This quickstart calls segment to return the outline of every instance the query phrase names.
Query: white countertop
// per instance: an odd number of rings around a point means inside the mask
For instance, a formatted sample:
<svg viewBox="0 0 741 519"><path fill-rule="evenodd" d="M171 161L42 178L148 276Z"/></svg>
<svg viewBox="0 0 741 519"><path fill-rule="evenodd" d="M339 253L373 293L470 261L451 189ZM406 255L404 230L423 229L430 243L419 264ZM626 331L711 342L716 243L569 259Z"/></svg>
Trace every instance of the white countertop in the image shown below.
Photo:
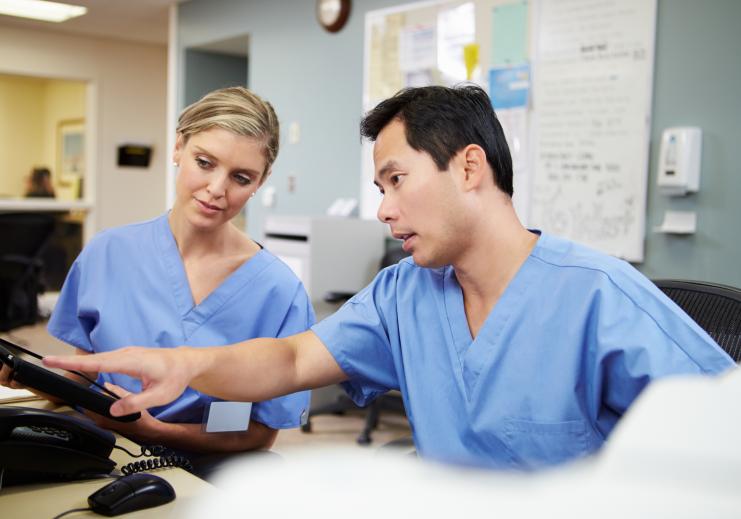
<svg viewBox="0 0 741 519"><path fill-rule="evenodd" d="M65 200L59 200L52 198L0 198L0 211L69 211L74 210L87 211L94 207L92 203L82 200L69 201Z"/></svg>

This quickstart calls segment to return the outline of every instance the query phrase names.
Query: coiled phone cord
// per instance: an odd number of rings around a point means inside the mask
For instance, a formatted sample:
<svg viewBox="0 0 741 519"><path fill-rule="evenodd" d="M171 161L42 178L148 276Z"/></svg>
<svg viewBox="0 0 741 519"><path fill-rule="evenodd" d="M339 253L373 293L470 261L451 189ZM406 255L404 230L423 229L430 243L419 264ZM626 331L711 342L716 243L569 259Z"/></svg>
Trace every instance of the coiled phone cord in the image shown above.
<svg viewBox="0 0 741 519"><path fill-rule="evenodd" d="M141 454L135 454L120 446L113 446L116 448L125 452L129 455L136 458L144 456L151 457L148 459L132 462L122 466L120 470L125 475L161 468L167 468L178 467L193 473L193 467L191 461L186 457L175 453L171 450L159 445L153 446L141 446Z"/></svg>

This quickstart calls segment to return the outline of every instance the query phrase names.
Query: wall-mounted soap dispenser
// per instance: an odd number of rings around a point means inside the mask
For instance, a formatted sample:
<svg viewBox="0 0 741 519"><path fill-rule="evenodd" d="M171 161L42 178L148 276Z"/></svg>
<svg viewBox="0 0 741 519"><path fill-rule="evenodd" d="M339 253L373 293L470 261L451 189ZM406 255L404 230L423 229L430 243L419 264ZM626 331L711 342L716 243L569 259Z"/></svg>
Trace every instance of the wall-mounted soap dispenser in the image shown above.
<svg viewBox="0 0 741 519"><path fill-rule="evenodd" d="M662 135L659 160L657 183L660 193L669 196L679 196L698 191L699 187L702 146L702 129L695 127L676 127L665 129Z"/></svg>

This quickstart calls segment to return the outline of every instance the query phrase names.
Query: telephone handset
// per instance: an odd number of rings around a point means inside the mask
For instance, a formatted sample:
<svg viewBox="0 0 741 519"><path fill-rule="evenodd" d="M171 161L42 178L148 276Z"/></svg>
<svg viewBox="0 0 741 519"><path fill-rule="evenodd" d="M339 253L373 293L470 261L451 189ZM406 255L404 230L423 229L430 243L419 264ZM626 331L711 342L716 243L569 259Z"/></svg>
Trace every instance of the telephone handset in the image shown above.
<svg viewBox="0 0 741 519"><path fill-rule="evenodd" d="M23 407L0 406L0 486L45 481L61 481L96 478L110 475L117 464L109 458L113 448L124 450L133 457L146 456L150 458L124 465L120 470L125 474L160 468L181 467L191 472L193 468L188 459L160 446L143 446L139 455L115 445L115 435L109 431L102 429L89 420L43 410Z"/></svg>
<svg viewBox="0 0 741 519"><path fill-rule="evenodd" d="M0 408L0 471L4 471L3 476L3 484L14 484L47 480L69 480L93 478L108 475L115 467L115 463L109 457L115 444L115 436L111 432L101 429L89 421L71 416L30 408L5 406Z"/></svg>

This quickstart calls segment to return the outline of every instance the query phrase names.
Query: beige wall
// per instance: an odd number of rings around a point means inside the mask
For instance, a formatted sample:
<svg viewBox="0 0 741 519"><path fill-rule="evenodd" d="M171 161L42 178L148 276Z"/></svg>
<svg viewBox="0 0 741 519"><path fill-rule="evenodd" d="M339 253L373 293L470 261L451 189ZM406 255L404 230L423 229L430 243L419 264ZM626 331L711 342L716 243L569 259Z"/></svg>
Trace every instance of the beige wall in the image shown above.
<svg viewBox="0 0 741 519"><path fill-rule="evenodd" d="M4 161L2 175L0 175L0 197L21 197L25 193L27 176L33 167L49 167L53 176L57 174L58 123L63 120L84 119L86 112L86 83L0 74L0 155Z"/></svg>
<svg viewBox="0 0 741 519"><path fill-rule="evenodd" d="M49 80L46 85L45 93L45 110L44 161L51 169L55 175L60 171L57 159L58 153L58 126L61 121L67 121L84 119L86 115L86 83L80 82Z"/></svg>
<svg viewBox="0 0 741 519"><path fill-rule="evenodd" d="M94 221L97 230L153 217L165 210L165 164L169 154L165 151L166 133L166 91L167 51L165 46L132 43L113 40L3 27L0 33L0 73L75 80L88 82L88 164L96 179L88 179L87 186L95 195ZM120 168L116 166L117 146L125 143L141 143L153 146L152 162L149 168Z"/></svg>
<svg viewBox="0 0 741 519"><path fill-rule="evenodd" d="M0 174L0 196L18 197L23 194L25 187L24 180L31 168L44 162L44 142L45 108L44 104L45 82L37 79L0 75L0 157L2 157L2 170Z"/></svg>

